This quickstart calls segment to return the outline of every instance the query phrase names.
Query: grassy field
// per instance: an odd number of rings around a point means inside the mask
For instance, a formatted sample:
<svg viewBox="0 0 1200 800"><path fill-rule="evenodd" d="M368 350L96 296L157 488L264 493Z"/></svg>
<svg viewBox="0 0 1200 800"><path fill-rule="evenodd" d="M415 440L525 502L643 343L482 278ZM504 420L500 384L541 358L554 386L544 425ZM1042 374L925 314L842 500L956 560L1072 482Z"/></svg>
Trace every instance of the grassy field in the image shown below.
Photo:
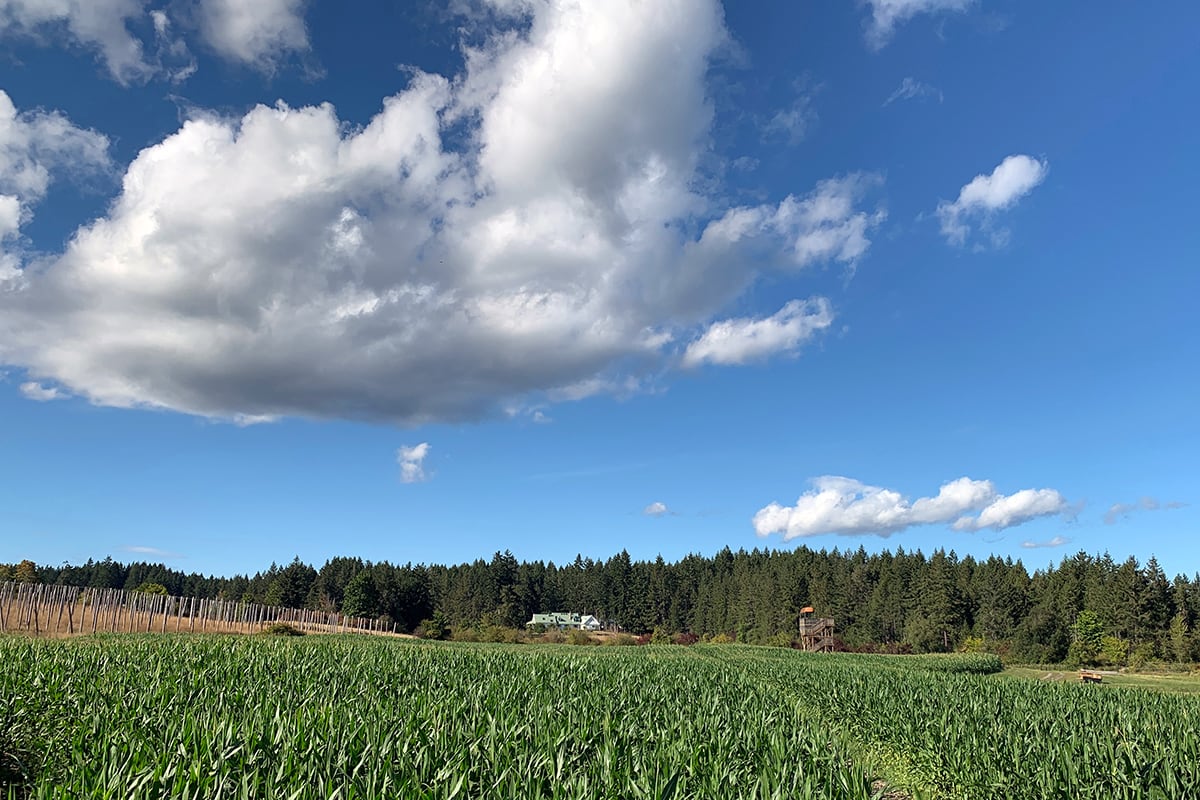
<svg viewBox="0 0 1200 800"><path fill-rule="evenodd" d="M329 636L295 638L160 635L89 637L66 640L0 639L0 780L8 797L217 798L798 798L959 797L963 798L1184 797L1200 783L1200 698L1053 682L999 680L988 657L827 656L742 646L604 647L469 645Z"/></svg>
<svg viewBox="0 0 1200 800"><path fill-rule="evenodd" d="M1200 671L1176 672L1152 672L1126 673L1128 672L1103 671L1102 686L1107 687L1134 688L1181 694L1191 694L1200 695ZM1035 680L1043 682L1078 682L1079 672L1053 665L1051 666L1015 666L1007 668L1003 673L1004 677L1011 678Z"/></svg>

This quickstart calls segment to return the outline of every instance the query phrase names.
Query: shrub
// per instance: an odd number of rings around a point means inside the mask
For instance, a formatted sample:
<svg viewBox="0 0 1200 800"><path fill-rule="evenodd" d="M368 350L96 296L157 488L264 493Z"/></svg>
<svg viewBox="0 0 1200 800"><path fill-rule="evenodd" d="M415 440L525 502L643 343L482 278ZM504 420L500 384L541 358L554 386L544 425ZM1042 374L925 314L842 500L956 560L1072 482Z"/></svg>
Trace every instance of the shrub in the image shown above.
<svg viewBox="0 0 1200 800"><path fill-rule="evenodd" d="M573 629L568 632L568 643L574 645L590 645L598 643L585 631L577 629Z"/></svg>
<svg viewBox="0 0 1200 800"><path fill-rule="evenodd" d="M637 644L637 639L626 633L618 633L603 640L603 645L608 646L633 646Z"/></svg>
<svg viewBox="0 0 1200 800"><path fill-rule="evenodd" d="M690 632L683 632L675 635L672 639L674 644L688 646L696 643L699 641L699 637L695 634Z"/></svg>
<svg viewBox="0 0 1200 800"><path fill-rule="evenodd" d="M446 639L450 634L450 630L442 614L435 612L432 618L423 620L414 631L414 635L421 639L439 640Z"/></svg>
<svg viewBox="0 0 1200 800"><path fill-rule="evenodd" d="M479 631L478 641L500 643L515 643L518 639L518 631L512 628L496 625L491 625L485 627Z"/></svg>
<svg viewBox="0 0 1200 800"><path fill-rule="evenodd" d="M767 641L766 644L770 646L788 648L792 647L793 639L789 633L779 632L770 637Z"/></svg>
<svg viewBox="0 0 1200 800"><path fill-rule="evenodd" d="M301 636L306 635L304 631L288 623L280 622L276 622L268 626L263 630L263 634L274 636Z"/></svg>
<svg viewBox="0 0 1200 800"><path fill-rule="evenodd" d="M731 636L726 633L717 633L708 641L712 644L731 644L734 640Z"/></svg>

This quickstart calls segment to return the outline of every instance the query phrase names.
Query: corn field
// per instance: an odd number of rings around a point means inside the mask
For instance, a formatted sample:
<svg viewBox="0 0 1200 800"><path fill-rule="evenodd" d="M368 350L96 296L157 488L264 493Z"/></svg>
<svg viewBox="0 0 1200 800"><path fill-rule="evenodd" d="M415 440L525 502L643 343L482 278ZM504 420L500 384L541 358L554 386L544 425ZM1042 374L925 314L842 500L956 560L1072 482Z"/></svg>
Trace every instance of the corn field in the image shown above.
<svg viewBox="0 0 1200 800"><path fill-rule="evenodd" d="M933 671L919 660L813 655L751 647L603 647L462 645L351 637L198 637L160 635L86 637L55 641L13 637L0 640L0 783L8 797L209 798L872 798L891 790L881 777L915 797L1188 797L1200 783L1200 706L1195 698L1084 687L1012 682L963 671Z"/></svg>

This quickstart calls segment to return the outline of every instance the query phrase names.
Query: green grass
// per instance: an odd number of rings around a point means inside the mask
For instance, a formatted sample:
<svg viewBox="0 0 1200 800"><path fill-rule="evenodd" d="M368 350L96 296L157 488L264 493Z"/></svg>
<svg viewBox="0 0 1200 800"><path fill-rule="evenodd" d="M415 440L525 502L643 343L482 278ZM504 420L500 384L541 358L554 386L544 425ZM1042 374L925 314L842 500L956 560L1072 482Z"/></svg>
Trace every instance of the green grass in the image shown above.
<svg viewBox="0 0 1200 800"><path fill-rule="evenodd" d="M1106 669L1101 687L1137 688L1171 693L1200 695L1200 671L1184 672L1153 672L1109 674ZM1043 682L1079 682L1078 671L1057 666L1013 666L1005 669L1002 677L1037 680Z"/></svg>
<svg viewBox="0 0 1200 800"><path fill-rule="evenodd" d="M0 796L131 798L622 798L872 798L879 777L919 798L1182 797L1200 782L1200 698L996 678L989 659L824 655L742 646L605 648L459 644L328 636L260 637L93 636L63 641L0 640Z"/></svg>

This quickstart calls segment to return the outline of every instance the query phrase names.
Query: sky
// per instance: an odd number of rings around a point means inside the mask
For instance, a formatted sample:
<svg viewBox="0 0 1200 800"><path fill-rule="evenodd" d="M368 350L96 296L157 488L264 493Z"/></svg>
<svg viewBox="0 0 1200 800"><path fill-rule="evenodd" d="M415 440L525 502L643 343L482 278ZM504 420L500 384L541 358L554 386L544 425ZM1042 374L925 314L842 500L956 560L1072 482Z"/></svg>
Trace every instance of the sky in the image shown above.
<svg viewBox="0 0 1200 800"><path fill-rule="evenodd" d="M462 563L508 549L523 560L710 555L721 548L914 549L1015 557L1038 569L1079 551L1158 560L1169 575L1199 571L1200 353L1196 127L1200 96L1200 5L1018 0L837 0L720 5L716 0L459 0L453 3L305 0L0 0L0 562L160 561L187 572L251 573L296 557L318 565L339 554L400 563Z"/></svg>

